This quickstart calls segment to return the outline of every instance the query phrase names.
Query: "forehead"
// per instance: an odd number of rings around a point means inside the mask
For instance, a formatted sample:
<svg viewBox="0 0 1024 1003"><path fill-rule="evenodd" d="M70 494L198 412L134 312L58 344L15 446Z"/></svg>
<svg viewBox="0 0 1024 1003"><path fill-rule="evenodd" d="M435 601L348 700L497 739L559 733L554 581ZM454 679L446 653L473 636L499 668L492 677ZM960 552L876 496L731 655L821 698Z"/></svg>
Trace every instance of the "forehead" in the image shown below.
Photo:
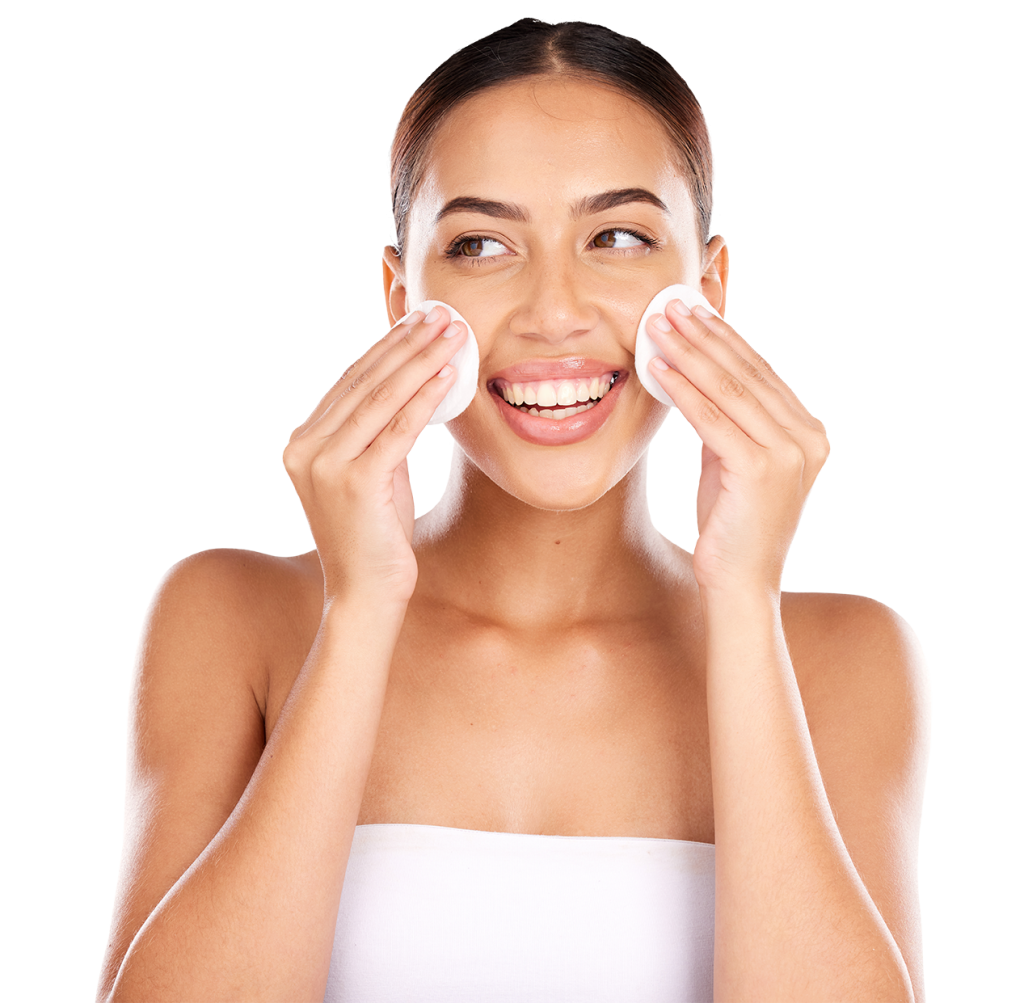
<svg viewBox="0 0 1024 1003"><path fill-rule="evenodd" d="M624 188L647 188L663 199L673 216L693 218L687 185L679 170L676 152L665 127L645 106L610 86L598 82L560 75L527 78L487 89L461 103L445 119L431 144L412 208L413 220L426 223L448 199L469 195L515 202L537 212L569 205L592 193Z"/></svg>

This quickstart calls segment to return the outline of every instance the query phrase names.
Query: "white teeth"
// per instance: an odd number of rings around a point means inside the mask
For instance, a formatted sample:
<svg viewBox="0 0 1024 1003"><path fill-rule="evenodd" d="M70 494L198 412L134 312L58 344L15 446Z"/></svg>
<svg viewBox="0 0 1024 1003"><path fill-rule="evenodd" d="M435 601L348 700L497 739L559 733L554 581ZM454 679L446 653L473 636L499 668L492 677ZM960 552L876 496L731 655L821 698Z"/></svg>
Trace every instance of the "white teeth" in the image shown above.
<svg viewBox="0 0 1024 1003"><path fill-rule="evenodd" d="M528 408L524 406L519 407L518 410L531 415L549 418L557 420L569 417L591 409L595 406L596 402L592 401L577 407L550 409L544 409L540 410L536 407Z"/></svg>
<svg viewBox="0 0 1024 1003"><path fill-rule="evenodd" d="M564 381L557 385L557 403L560 405L574 405L577 399L576 392L576 386L574 382Z"/></svg>
<svg viewBox="0 0 1024 1003"><path fill-rule="evenodd" d="M605 372L604 376L595 376L589 379L569 380L541 380L535 383L506 383L499 389L504 399L516 407L536 405L541 408L569 407L575 404L585 404L589 401L599 401L610 388L614 380L614 374Z"/></svg>
<svg viewBox="0 0 1024 1003"><path fill-rule="evenodd" d="M556 389L552 382L543 382L538 385L536 403L542 407L551 407L559 403Z"/></svg>
<svg viewBox="0 0 1024 1003"><path fill-rule="evenodd" d="M608 392L615 380L615 374L607 373L588 379L540 381L532 383L515 383L505 384L498 389L505 402L525 412L541 416L558 418L567 416L590 408Z"/></svg>

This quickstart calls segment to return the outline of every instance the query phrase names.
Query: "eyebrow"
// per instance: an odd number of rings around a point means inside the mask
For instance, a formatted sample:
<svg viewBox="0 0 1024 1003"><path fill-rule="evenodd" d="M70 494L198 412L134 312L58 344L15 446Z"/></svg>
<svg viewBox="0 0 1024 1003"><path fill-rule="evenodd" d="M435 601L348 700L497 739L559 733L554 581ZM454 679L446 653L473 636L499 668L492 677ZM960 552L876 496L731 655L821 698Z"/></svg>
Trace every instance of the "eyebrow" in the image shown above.
<svg viewBox="0 0 1024 1003"><path fill-rule="evenodd" d="M519 205L484 199L472 196L460 196L448 201L438 213L435 219L435 224L448 215L460 212L470 212L524 223L529 221L529 215L525 209Z"/></svg>
<svg viewBox="0 0 1024 1003"><path fill-rule="evenodd" d="M642 188L625 188L605 192L585 197L573 205L571 211L574 218L601 213L620 206L633 203L646 203L654 206L669 215L669 209L662 200L649 190Z"/></svg>
<svg viewBox="0 0 1024 1003"><path fill-rule="evenodd" d="M573 218L578 219L584 216L597 214L623 205L635 203L648 203L669 215L669 209L658 196L645 188L625 188L608 191L585 197L572 205L570 211ZM441 209L435 218L435 224L448 215L461 212L468 212L525 223L530 219L528 211L520 205L470 196L461 196L449 200Z"/></svg>

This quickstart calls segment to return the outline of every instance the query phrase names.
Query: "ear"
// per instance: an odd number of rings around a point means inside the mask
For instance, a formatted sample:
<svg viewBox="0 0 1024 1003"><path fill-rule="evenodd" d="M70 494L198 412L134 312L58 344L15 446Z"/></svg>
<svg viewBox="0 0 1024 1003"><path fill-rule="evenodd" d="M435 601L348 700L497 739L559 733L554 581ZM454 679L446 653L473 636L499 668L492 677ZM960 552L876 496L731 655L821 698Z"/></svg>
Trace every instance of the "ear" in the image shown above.
<svg viewBox="0 0 1024 1003"><path fill-rule="evenodd" d="M729 266L729 254L724 239L720 236L714 236L707 244L704 254L704 269L701 279L701 292L722 317L724 317Z"/></svg>
<svg viewBox="0 0 1024 1003"><path fill-rule="evenodd" d="M400 318L404 317L409 311L406 289L404 279L404 266L395 246L387 245L384 250L383 257L383 275L385 298L390 325L394 326Z"/></svg>

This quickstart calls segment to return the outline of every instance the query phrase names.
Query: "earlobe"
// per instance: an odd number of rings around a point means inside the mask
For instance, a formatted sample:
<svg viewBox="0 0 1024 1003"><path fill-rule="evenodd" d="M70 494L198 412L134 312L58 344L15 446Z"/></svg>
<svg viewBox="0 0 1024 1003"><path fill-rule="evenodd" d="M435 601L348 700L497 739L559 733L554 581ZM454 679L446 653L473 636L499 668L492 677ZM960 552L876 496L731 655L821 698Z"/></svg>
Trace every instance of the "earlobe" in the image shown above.
<svg viewBox="0 0 1024 1003"><path fill-rule="evenodd" d="M704 269L701 280L701 292L723 318L724 317L729 266L729 258L728 249L723 238L716 235L707 244L704 255Z"/></svg>
<svg viewBox="0 0 1024 1003"><path fill-rule="evenodd" d="M385 247L382 262L385 299L390 325L394 326L400 318L406 315L409 311L406 288L404 282L404 270L402 261L395 247L389 245Z"/></svg>

